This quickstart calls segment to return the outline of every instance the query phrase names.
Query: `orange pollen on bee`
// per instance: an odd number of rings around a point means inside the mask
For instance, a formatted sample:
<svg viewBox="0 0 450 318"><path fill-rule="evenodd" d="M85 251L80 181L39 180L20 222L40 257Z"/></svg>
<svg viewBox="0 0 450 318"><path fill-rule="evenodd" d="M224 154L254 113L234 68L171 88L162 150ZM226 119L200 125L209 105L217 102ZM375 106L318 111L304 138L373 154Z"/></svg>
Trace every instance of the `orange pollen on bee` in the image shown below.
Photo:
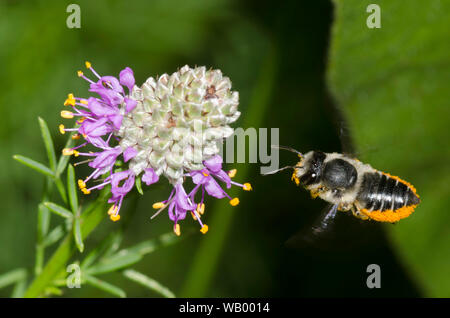
<svg viewBox="0 0 450 318"><path fill-rule="evenodd" d="M361 213L374 220L380 222L385 222L394 223L400 220L409 216L415 209L417 205L411 205L409 206L405 206L396 210L388 210L382 211L378 210L372 211L368 211L367 209L363 209L362 208Z"/></svg>
<svg viewBox="0 0 450 318"><path fill-rule="evenodd" d="M292 175L291 180L295 181L296 185L299 185L300 183L300 179L296 176L296 172L295 169Z"/></svg>

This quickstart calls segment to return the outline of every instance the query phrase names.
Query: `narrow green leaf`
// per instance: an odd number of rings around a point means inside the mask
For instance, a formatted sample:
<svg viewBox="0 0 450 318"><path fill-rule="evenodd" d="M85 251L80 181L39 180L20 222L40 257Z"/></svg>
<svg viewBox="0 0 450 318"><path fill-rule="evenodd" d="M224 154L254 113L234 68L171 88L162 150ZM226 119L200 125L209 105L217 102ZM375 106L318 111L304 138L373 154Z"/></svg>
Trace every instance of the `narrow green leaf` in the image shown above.
<svg viewBox="0 0 450 318"><path fill-rule="evenodd" d="M54 175L53 173L49 168L42 164L36 161L21 155L14 155L13 158L17 161L31 168L40 173L50 177L54 179Z"/></svg>
<svg viewBox="0 0 450 318"><path fill-rule="evenodd" d="M26 277L26 270L22 268L18 268L18 269L13 270L4 274L0 275L0 288L2 288L15 283Z"/></svg>
<svg viewBox="0 0 450 318"><path fill-rule="evenodd" d="M137 191L142 195L144 194L142 188L142 183L140 178L139 177L137 178L136 179L135 183Z"/></svg>
<svg viewBox="0 0 450 318"><path fill-rule="evenodd" d="M123 271L123 275L129 279L155 292L167 298L175 298L175 294L166 287L160 284L160 283L153 279L141 273L131 269L130 269Z"/></svg>
<svg viewBox="0 0 450 318"><path fill-rule="evenodd" d="M64 231L63 226L59 225L60 226L55 227L44 239L42 242L43 246L47 247L55 243L64 236Z"/></svg>
<svg viewBox="0 0 450 318"><path fill-rule="evenodd" d="M65 208L61 206L51 202L44 202L43 204L51 211L62 217L67 218L73 218L73 216L72 212Z"/></svg>
<svg viewBox="0 0 450 318"><path fill-rule="evenodd" d="M162 235L157 238L141 242L127 249L128 251L138 253L144 255L152 252L161 247L164 247L178 242L186 236L184 236L181 238L177 236L172 232L170 232Z"/></svg>
<svg viewBox="0 0 450 318"><path fill-rule="evenodd" d="M24 277L17 282L12 292L11 297L12 298L22 298L25 292L27 285L27 277L26 272L24 276Z"/></svg>
<svg viewBox="0 0 450 318"><path fill-rule="evenodd" d="M64 171L70 159L70 156L65 156L61 154L56 170L56 176L59 177ZM64 148L71 148L74 146L75 142L70 136Z"/></svg>
<svg viewBox="0 0 450 318"><path fill-rule="evenodd" d="M82 240L81 228L80 223L80 218L78 217L77 216L74 220L74 224L73 231L76 245L79 251L82 252L84 251L84 244Z"/></svg>
<svg viewBox="0 0 450 318"><path fill-rule="evenodd" d="M48 231L50 222L50 212L46 206L45 208L45 205L41 203L38 207L38 226L37 224L38 230L38 241L41 242L44 238Z"/></svg>
<svg viewBox="0 0 450 318"><path fill-rule="evenodd" d="M76 215L78 210L78 205L77 190L75 178L75 172L73 167L70 163L68 167L67 180L67 187L69 198L70 205L74 215Z"/></svg>
<svg viewBox="0 0 450 318"><path fill-rule="evenodd" d="M120 269L128 267L140 261L143 258L140 254L126 250L123 250L118 253L110 257L102 259L92 267L86 270L88 274L94 274L96 275L116 271Z"/></svg>
<svg viewBox="0 0 450 318"><path fill-rule="evenodd" d="M85 257L81 264L82 269L88 268L92 264L102 255L107 256L112 255L109 253L114 253L119 247L123 236L120 230L119 232L114 232L109 235L94 249Z"/></svg>
<svg viewBox="0 0 450 318"><path fill-rule="evenodd" d="M54 180L57 187L59 193L63 201L67 204L67 196L64 184L63 183L59 177Z"/></svg>
<svg viewBox="0 0 450 318"><path fill-rule="evenodd" d="M44 120L40 117L38 117L41 133L45 146L46 149L49 162L50 169L54 172L56 171L56 156L54 150L54 145L49 131L48 126Z"/></svg>
<svg viewBox="0 0 450 318"><path fill-rule="evenodd" d="M123 290L118 287L94 277L89 275L85 275L84 278L86 283L87 283L92 286L109 293L118 297L125 298L126 294Z"/></svg>

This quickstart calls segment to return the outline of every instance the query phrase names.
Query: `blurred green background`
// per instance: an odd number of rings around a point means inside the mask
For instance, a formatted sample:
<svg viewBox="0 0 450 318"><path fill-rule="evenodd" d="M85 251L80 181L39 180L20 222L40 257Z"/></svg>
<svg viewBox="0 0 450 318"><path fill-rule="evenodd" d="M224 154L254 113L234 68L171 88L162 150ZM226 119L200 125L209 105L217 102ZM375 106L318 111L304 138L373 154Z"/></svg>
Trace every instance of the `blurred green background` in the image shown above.
<svg viewBox="0 0 450 318"><path fill-rule="evenodd" d="M66 7L74 1L0 1L0 189L2 196L0 232L0 274L18 267L33 268L36 236L37 209L44 183L43 177L13 161L12 154L22 154L41 162L47 162L36 117L43 117L49 125L57 149L62 149L65 139L58 134L59 114L67 94L87 95L87 85L75 75L88 59L101 74L116 75L127 65L134 70L137 83L143 83L147 77L173 72L185 64L217 68L232 79L234 90L239 91L241 116L236 127L280 127L280 143L301 150L343 151L342 140L353 145L361 159L379 169L405 178L416 186L423 202L412 216L396 225L362 224L350 216L342 215L333 238L318 246L312 244L287 247L284 243L301 228L308 227L325 205L294 185L288 172L264 178L259 173L260 164L230 165L238 168L237 181L244 177L253 184L254 192L240 194L241 204L233 210L226 201L208 201L205 219L211 230L204 236L197 232L196 224L187 219L182 224L183 236L179 243L156 251L133 267L170 288L178 296L194 297L321 296L362 296L366 297L421 296L450 297L449 170L448 124L449 114L449 3L444 1L380 1L382 29L368 29L365 23L369 1L230 1L223 0L75 1L81 8L81 29L66 28ZM124 246L135 244L171 230L171 222L163 215L149 222L152 203L168 196L168 184L161 183L141 196L135 193L126 201L122 215L126 225ZM122 287L130 297L152 297L157 295L126 280L120 274L106 274L104 279ZM123 225L111 222L106 218L85 243L87 251L105 236ZM366 288L367 266L374 263L380 265L382 272L382 289ZM106 297L110 295L84 285L79 289L65 290L66 297ZM297 160L292 154L281 153L281 166ZM0 290L0 296L9 297L9 288ZM77 176L84 176L88 171L77 168ZM78 252L72 260L82 259ZM48 248L46 257L55 249Z"/></svg>

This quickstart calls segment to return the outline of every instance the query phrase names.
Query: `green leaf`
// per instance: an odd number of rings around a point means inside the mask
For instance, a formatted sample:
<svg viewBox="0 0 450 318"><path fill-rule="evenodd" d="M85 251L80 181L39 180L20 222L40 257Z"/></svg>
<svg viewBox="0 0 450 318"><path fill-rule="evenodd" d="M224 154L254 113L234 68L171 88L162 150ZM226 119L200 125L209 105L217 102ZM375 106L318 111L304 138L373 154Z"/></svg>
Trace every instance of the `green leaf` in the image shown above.
<svg viewBox="0 0 450 318"><path fill-rule="evenodd" d="M81 230L80 219L79 217L76 217L74 220L73 232L76 246L81 253L84 251L84 243L83 243Z"/></svg>
<svg viewBox="0 0 450 318"><path fill-rule="evenodd" d="M44 206L48 208L51 211L62 217L71 219L73 216L72 212L63 207L51 202L43 202Z"/></svg>
<svg viewBox="0 0 450 318"><path fill-rule="evenodd" d="M44 238L48 231L50 223L50 212L46 206L42 203L38 205L38 227L37 225L38 231L38 241L41 242Z"/></svg>
<svg viewBox="0 0 450 318"><path fill-rule="evenodd" d="M57 188L62 200L67 204L67 196L64 184L63 183L60 178L56 178L54 181L57 187Z"/></svg>
<svg viewBox="0 0 450 318"><path fill-rule="evenodd" d="M4 274L0 275L0 288L3 288L9 285L16 283L21 280L25 278L26 278L27 273L25 269L21 268L10 271Z"/></svg>
<svg viewBox="0 0 450 318"><path fill-rule="evenodd" d="M396 226L386 225L393 246L413 280L427 297L450 297L450 236L448 231L450 198L450 167L448 163L450 156L448 121L450 117L450 92L448 88L450 69L450 43L448 33L450 26L450 1L426 1L410 0L406 5L399 1L376 1L381 10L381 29L368 29L365 21L370 14L365 11L371 0L336 1L335 21L331 43L328 79L332 91L345 116L362 160L381 170L393 175L397 175L411 183L416 187L422 201L411 216L399 222ZM367 152L370 148L378 151Z"/></svg>
<svg viewBox="0 0 450 318"><path fill-rule="evenodd" d="M85 257L81 264L82 269L88 268L90 265L94 263L96 259L102 255L108 256L116 251L119 247L123 236L121 231L117 231L112 233L107 237L94 249Z"/></svg>
<svg viewBox="0 0 450 318"><path fill-rule="evenodd" d="M143 255L148 254L154 251L159 248L163 247L168 246L177 242L178 242L186 236L184 236L181 238L177 236L172 232L164 234L157 238L141 242L127 249L128 251L138 253L143 256Z"/></svg>
<svg viewBox="0 0 450 318"><path fill-rule="evenodd" d="M66 156L61 154L56 170L56 176L59 177L64 171L69 161L71 156ZM74 146L75 142L70 136L64 148L71 148Z"/></svg>
<svg viewBox="0 0 450 318"><path fill-rule="evenodd" d="M164 286L155 280L141 273L131 269L130 269L123 271L123 275L129 279L155 292L167 298L175 298L175 297L174 293Z"/></svg>
<svg viewBox="0 0 450 318"><path fill-rule="evenodd" d="M140 193L142 195L144 194L142 189L142 185L141 178L137 177L135 182L136 188L139 194Z"/></svg>
<svg viewBox="0 0 450 318"><path fill-rule="evenodd" d="M77 190L75 177L75 173L74 169L72 165L69 165L68 169L67 178L67 188L69 196L69 200L72 211L76 216L78 209L78 203Z"/></svg>
<svg viewBox="0 0 450 318"><path fill-rule="evenodd" d="M118 297L125 298L126 294L123 290L118 287L111 284L89 275L84 275L84 278L85 282L92 286Z"/></svg>
<svg viewBox="0 0 450 318"><path fill-rule="evenodd" d="M60 226L55 227L44 239L42 242L43 245L47 247L55 243L63 237L65 232L64 231L63 226L59 225Z"/></svg>
<svg viewBox="0 0 450 318"><path fill-rule="evenodd" d="M36 171L49 177L54 178L54 174L53 173L49 168L42 164L29 158L25 157L21 155L14 155L13 158L17 161L25 165L30 168L34 169Z"/></svg>
<svg viewBox="0 0 450 318"><path fill-rule="evenodd" d="M54 151L54 147L50 132L46 123L41 117L38 117L41 133L45 146L46 149L49 162L50 169L55 172L56 172L56 156Z"/></svg>
<svg viewBox="0 0 450 318"><path fill-rule="evenodd" d="M123 250L112 256L102 259L93 266L87 269L86 272L91 275L96 275L116 271L120 269L128 267L140 261L143 258L140 254L126 250Z"/></svg>

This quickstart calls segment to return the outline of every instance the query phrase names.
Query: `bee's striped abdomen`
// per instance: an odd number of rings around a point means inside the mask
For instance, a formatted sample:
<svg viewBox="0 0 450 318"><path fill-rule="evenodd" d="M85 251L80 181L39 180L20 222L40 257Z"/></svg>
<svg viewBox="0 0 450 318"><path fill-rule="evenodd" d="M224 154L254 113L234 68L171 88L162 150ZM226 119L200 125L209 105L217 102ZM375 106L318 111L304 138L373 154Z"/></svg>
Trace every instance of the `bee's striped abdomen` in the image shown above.
<svg viewBox="0 0 450 318"><path fill-rule="evenodd" d="M403 218L405 218L411 214L420 201L415 189L412 185L397 177L384 173L376 171L377 172L369 172L364 174L360 190L357 199L362 208L360 212L372 219L383 222L396 222Z"/></svg>

